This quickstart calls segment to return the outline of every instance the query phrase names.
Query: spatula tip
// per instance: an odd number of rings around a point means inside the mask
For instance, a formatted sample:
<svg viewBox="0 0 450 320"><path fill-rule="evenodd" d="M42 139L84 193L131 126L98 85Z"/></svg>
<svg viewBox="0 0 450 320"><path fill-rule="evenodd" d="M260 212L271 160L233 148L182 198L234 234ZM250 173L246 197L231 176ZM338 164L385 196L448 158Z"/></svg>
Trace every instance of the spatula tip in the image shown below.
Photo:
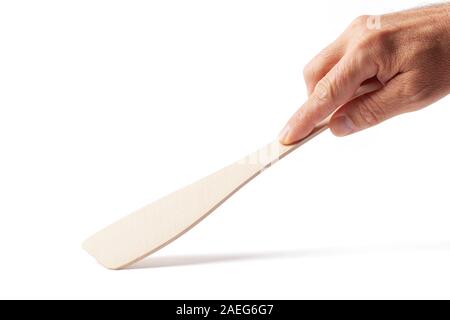
<svg viewBox="0 0 450 320"><path fill-rule="evenodd" d="M119 270L123 268L123 266L117 264L110 261L106 261L105 259L102 259L100 255L96 253L95 246L94 246L91 238L89 238L82 243L82 248L90 255L101 265L106 268L110 270Z"/></svg>

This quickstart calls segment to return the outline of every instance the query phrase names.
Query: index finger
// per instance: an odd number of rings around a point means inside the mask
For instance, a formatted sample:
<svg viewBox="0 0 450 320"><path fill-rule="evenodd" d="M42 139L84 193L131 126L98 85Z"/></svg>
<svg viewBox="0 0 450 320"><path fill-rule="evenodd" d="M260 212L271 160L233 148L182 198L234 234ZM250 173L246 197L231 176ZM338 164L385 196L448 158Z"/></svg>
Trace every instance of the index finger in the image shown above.
<svg viewBox="0 0 450 320"><path fill-rule="evenodd" d="M364 81L371 78L376 75L378 69L375 63L370 60L368 56L353 53L347 53L317 84L313 92L304 104L290 119L280 135L280 142L284 144L291 144L301 139L309 134L317 124L326 118L340 106L345 103L351 100L358 89Z"/></svg>

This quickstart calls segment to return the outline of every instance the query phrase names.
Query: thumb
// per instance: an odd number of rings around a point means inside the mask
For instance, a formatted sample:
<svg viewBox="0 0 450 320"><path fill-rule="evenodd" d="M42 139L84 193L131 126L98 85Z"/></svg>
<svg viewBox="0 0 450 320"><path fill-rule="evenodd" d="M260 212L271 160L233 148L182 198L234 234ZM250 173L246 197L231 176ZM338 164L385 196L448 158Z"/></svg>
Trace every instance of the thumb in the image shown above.
<svg viewBox="0 0 450 320"><path fill-rule="evenodd" d="M376 125L388 119L405 112L411 109L411 97L406 94L405 85L407 80L405 75L399 75L387 83L389 84L378 90L361 96L341 106L330 119L329 126L333 134L337 136L345 136Z"/></svg>

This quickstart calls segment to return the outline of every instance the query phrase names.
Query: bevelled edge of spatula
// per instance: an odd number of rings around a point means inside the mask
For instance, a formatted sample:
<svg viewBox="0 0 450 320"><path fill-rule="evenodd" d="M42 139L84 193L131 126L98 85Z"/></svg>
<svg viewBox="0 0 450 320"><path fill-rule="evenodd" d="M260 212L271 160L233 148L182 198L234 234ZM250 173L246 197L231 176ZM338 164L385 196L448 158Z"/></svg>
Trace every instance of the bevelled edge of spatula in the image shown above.
<svg viewBox="0 0 450 320"><path fill-rule="evenodd" d="M321 132L326 128L325 124L316 128L311 134L294 145L286 146L276 141L243 158L239 161L220 170L196 182L170 194L140 209L105 228L86 240L83 244L83 248L97 260L104 267L115 270L125 268L157 251L178 238L191 229L207 216L242 187L262 171Z"/></svg>

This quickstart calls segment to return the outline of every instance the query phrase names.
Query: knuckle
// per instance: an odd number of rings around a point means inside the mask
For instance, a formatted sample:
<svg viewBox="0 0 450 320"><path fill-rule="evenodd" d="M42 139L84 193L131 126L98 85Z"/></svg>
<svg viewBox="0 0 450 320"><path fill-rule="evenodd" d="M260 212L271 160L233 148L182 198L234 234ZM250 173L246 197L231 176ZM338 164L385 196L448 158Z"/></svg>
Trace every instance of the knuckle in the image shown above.
<svg viewBox="0 0 450 320"><path fill-rule="evenodd" d="M356 61L362 63L359 65L363 65L368 62L368 59L375 60L375 49L376 45L375 43L370 36L365 36L356 43L353 50L353 54L354 58Z"/></svg>
<svg viewBox="0 0 450 320"><path fill-rule="evenodd" d="M323 69L324 53L323 51L316 56L308 63L304 66L303 71L303 75L305 79L305 80L314 81L318 81L319 79L320 70Z"/></svg>
<svg viewBox="0 0 450 320"><path fill-rule="evenodd" d="M361 50L374 49L379 49L385 51L389 49L392 51L395 47L395 37L396 31L395 27L389 26L380 27L375 28L368 25L365 29L360 32L358 38L357 36L354 42L356 48Z"/></svg>
<svg viewBox="0 0 450 320"><path fill-rule="evenodd" d="M334 87L332 83L328 77L325 77L319 81L316 86L314 91L313 98L314 99L316 103L320 103L326 101L332 100L335 96L335 92Z"/></svg>
<svg viewBox="0 0 450 320"><path fill-rule="evenodd" d="M385 120L386 116L382 103L373 97L367 97L361 100L358 109L358 116L360 124L364 127L369 127L377 124Z"/></svg>
<svg viewBox="0 0 450 320"><path fill-rule="evenodd" d="M372 30L380 30L382 26L382 16L378 15L362 15L353 20L353 21L350 25L350 29L355 30L361 30L365 31Z"/></svg>
<svg viewBox="0 0 450 320"><path fill-rule="evenodd" d="M370 17L369 15L360 15L352 21L351 26L351 27L358 28L364 27L367 25L367 21L371 18Z"/></svg>
<svg viewBox="0 0 450 320"><path fill-rule="evenodd" d="M365 23L366 24L366 28L370 30L380 30L382 26L381 19L382 21L382 16L378 15L370 15L372 16L367 16Z"/></svg>
<svg viewBox="0 0 450 320"><path fill-rule="evenodd" d="M380 43L379 39L380 37L379 32L375 31L371 31L366 33L360 37L359 38L356 42L355 46L354 47L357 52L367 52L367 51L372 49L372 48Z"/></svg>

